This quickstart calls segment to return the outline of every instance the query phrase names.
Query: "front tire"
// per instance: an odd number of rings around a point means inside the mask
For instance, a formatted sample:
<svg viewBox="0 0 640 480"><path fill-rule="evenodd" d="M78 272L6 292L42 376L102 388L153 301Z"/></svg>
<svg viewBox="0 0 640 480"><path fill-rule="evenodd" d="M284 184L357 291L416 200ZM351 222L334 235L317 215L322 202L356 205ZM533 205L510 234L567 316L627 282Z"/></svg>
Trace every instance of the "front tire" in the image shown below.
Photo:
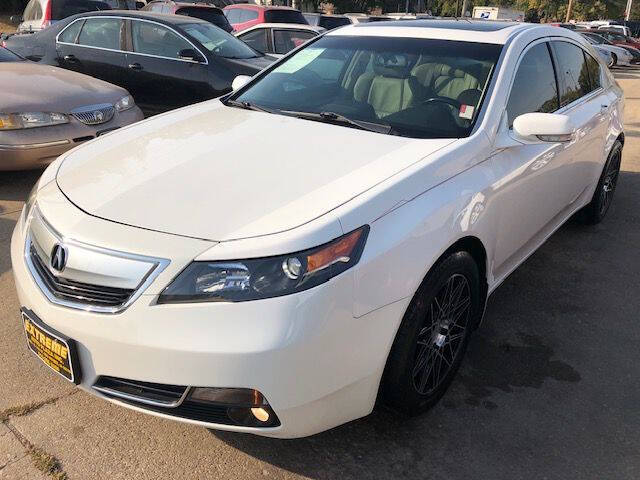
<svg viewBox="0 0 640 480"><path fill-rule="evenodd" d="M614 53L612 53L612 59L609 66L610 68L616 66L617 64L617 55Z"/></svg>
<svg viewBox="0 0 640 480"><path fill-rule="evenodd" d="M611 205L618 180L622 156L622 144L618 139L614 145L605 164L604 168L591 201L581 212L580 219L586 224L594 225L599 223L603 220Z"/></svg>
<svg viewBox="0 0 640 480"><path fill-rule="evenodd" d="M381 384L381 400L389 406L409 415L418 415L432 407L443 395L456 374L466 350L470 335L480 319L481 292L478 266L469 253L461 251L445 257L432 269L418 289L405 314L391 349Z"/></svg>

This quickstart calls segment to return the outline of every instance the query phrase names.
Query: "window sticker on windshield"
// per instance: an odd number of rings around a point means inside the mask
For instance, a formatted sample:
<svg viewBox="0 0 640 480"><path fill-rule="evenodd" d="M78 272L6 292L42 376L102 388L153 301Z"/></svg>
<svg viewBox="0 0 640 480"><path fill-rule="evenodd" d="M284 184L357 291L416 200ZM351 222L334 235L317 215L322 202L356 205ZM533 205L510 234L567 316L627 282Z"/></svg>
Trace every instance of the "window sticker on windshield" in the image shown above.
<svg viewBox="0 0 640 480"><path fill-rule="evenodd" d="M461 104L459 111L459 117L461 118L468 119L472 119L475 108L473 106Z"/></svg>
<svg viewBox="0 0 640 480"><path fill-rule="evenodd" d="M325 48L306 48L295 55L289 60L282 65L273 70L274 73L292 73L296 72L309 64L326 50Z"/></svg>

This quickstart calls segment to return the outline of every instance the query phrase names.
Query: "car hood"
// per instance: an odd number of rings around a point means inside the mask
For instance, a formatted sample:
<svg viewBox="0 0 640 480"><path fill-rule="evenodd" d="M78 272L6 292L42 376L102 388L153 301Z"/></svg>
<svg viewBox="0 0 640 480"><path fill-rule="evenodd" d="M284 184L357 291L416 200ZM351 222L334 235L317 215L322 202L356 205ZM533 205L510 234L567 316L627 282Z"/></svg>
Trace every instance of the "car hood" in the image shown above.
<svg viewBox="0 0 640 480"><path fill-rule="evenodd" d="M75 108L83 106L101 103L114 103L127 94L126 90L121 88L85 75L50 66L41 65L26 61L0 63L0 83L2 90L2 99L0 107L5 111L14 112L37 111L68 113Z"/></svg>
<svg viewBox="0 0 640 480"><path fill-rule="evenodd" d="M229 64L232 70L238 75L242 74L253 75L272 64L277 58L270 55L265 55L246 59L234 59L224 58L224 61Z"/></svg>
<svg viewBox="0 0 640 480"><path fill-rule="evenodd" d="M334 125L223 106L217 99L155 117L96 139L73 151L64 159L57 173L57 184L70 201L89 214L105 219L147 229L208 240L221 241L259 236L285 231L306 223L330 211L433 152L455 141L450 139L420 140L380 134Z"/></svg>

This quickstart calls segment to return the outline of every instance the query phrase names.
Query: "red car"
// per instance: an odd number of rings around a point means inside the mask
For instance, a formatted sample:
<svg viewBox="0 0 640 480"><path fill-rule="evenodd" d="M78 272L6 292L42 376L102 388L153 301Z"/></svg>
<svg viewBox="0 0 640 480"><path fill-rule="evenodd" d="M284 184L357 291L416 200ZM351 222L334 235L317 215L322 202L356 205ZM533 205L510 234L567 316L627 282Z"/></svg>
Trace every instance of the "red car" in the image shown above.
<svg viewBox="0 0 640 480"><path fill-rule="evenodd" d="M608 30L602 29L592 31L605 38L614 44L614 45L632 47L640 50L640 42L632 38L625 35L619 31Z"/></svg>
<svg viewBox="0 0 640 480"><path fill-rule="evenodd" d="M235 4L224 7L224 12L229 22L235 31L241 31L257 24L267 23L309 24L300 11L290 7L262 6L251 4Z"/></svg>

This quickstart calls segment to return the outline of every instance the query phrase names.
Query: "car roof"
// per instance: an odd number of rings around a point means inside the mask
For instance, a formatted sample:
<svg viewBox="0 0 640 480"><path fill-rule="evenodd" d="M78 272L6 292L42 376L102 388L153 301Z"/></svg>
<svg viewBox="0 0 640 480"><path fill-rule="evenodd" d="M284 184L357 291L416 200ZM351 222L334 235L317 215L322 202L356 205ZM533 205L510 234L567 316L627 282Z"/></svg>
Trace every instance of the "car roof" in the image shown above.
<svg viewBox="0 0 640 480"><path fill-rule="evenodd" d="M226 9L247 8L265 10L283 10L300 11L297 9L292 7L282 6L276 6L268 5L268 6L249 3L243 3L241 4L235 4L224 7Z"/></svg>
<svg viewBox="0 0 640 480"><path fill-rule="evenodd" d="M547 34L570 36L571 31L564 28L562 33L558 32L558 28L535 24L516 22L476 20L425 20L415 19L417 20L396 20L348 25L339 29L330 31L325 35L334 36L371 36L427 38L476 42L481 43L504 44L515 34L524 30L539 29L542 35Z"/></svg>
<svg viewBox="0 0 640 480"><path fill-rule="evenodd" d="M208 24L209 22L193 17L181 15L167 14L147 11L135 10L102 10L104 11L87 12L70 17L69 19L97 16L137 18L151 20L169 25L175 25L199 23L203 23Z"/></svg>
<svg viewBox="0 0 640 480"><path fill-rule="evenodd" d="M321 27L318 27L305 24L281 23L260 23L252 26L237 33L243 33L261 28L274 28L283 29L300 30L304 30L313 31L319 33L325 31L325 29Z"/></svg>

